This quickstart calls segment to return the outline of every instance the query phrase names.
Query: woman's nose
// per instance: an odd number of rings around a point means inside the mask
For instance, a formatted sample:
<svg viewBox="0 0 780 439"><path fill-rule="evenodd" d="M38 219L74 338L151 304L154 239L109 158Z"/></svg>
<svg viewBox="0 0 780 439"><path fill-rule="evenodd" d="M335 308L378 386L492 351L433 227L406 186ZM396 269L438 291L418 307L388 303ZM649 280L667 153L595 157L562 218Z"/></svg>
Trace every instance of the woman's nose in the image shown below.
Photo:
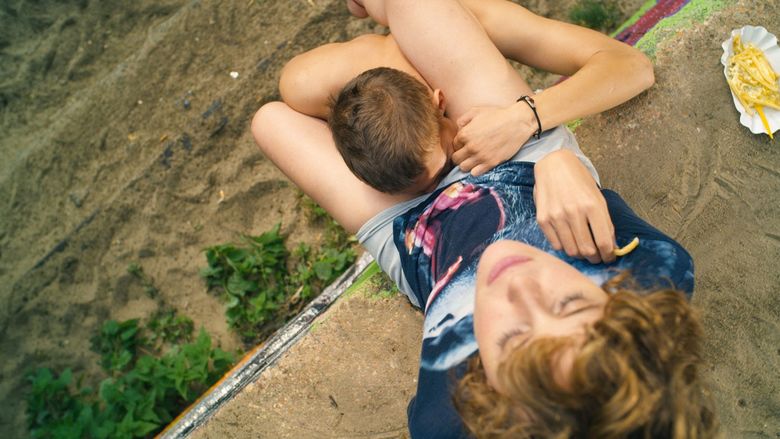
<svg viewBox="0 0 780 439"><path fill-rule="evenodd" d="M542 307L542 296L543 296L539 282L535 278L527 276L515 276L510 280L507 292L507 300L515 306L530 311L536 311Z"/></svg>

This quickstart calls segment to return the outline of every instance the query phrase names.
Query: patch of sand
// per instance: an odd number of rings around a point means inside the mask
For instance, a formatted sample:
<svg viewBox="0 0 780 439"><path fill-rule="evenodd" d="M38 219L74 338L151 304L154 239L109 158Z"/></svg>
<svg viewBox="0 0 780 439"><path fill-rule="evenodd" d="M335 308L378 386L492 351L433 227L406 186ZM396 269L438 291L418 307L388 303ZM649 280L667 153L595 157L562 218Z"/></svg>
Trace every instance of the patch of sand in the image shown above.
<svg viewBox="0 0 780 439"><path fill-rule="evenodd" d="M227 350L239 347L239 339L226 328L223 305L207 291L197 272L204 264L203 247L236 239L239 234L258 234L281 222L293 245L302 239L316 246L322 230L310 226L298 204L297 189L257 150L248 129L252 115L264 102L278 98L277 84L280 67L293 55L331 39L346 39L371 30L368 23L351 21L341 2L232 2L176 0L132 2L4 2L0 7L0 251L0 398L9 408L0 412L0 430L12 437L24 437L24 373L37 367L73 368L75 376L98 373L97 356L89 351L89 340L104 320L146 317L163 302L191 318ZM139 263L161 291L157 300L146 296L141 285L125 273L130 263Z"/></svg>
<svg viewBox="0 0 780 439"><path fill-rule="evenodd" d="M288 351L282 359L263 374L261 379L246 388L218 412L213 420L193 433L193 438L256 437L281 438L338 438L353 437L398 438L407 437L406 422L406 405L415 392L421 342L422 315L411 306L406 299L398 295L389 298L372 296L377 279L368 281L354 293L340 299L313 325L308 334Z"/></svg>
<svg viewBox="0 0 780 439"><path fill-rule="evenodd" d="M644 95L617 109L590 119L577 130L579 140L601 174L604 185L620 192L639 215L681 242L692 253L696 266L696 287L693 302L701 311L706 333L705 357L726 437L780 437L780 340L780 272L777 261L780 257L780 151L778 141L771 142L766 135L753 135L741 125L720 65L721 43L729 37L731 30L749 24L762 25L777 35L780 31L780 1L742 1L708 19L706 23L669 35L656 50L656 85Z"/></svg>

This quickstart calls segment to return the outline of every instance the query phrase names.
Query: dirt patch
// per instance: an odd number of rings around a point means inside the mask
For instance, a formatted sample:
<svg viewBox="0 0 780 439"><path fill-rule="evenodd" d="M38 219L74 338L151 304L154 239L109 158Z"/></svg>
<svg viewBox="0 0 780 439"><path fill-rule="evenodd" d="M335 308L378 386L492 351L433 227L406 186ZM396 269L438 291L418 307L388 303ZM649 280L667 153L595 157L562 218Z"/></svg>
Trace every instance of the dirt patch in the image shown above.
<svg viewBox="0 0 780 439"><path fill-rule="evenodd" d="M295 54L331 39L345 39L369 30L367 22L352 23L340 2L236 2L170 0L133 2L117 5L100 2L4 2L0 9L0 157L0 289L0 349L3 353L0 399L11 404L0 416L0 429L17 438L24 435L23 405L18 397L24 389L23 373L34 367L73 368L76 375L97 373L97 357L89 351L89 340L104 319L146 317L162 302L189 316L227 350L240 346L237 337L227 329L222 304L206 291L197 271L206 263L201 251L206 246L236 239L240 233L259 234L280 221L292 244L304 240L316 245L322 231L310 225L298 204L297 190L256 148L247 129L253 113L266 101L278 98L276 83L281 66ZM156 301L144 295L141 286L125 275L130 263L139 263L161 291Z"/></svg>
<svg viewBox="0 0 780 439"><path fill-rule="evenodd" d="M402 297L371 297L371 291L375 286L370 281L359 291L340 301L313 325L306 337L289 350L281 360L264 374L262 379L248 387L228 405L219 411L208 425L195 431L194 438L248 437L311 437L332 438L355 437L398 438L408 437L406 426L406 405L415 392L421 335L422 315Z"/></svg>

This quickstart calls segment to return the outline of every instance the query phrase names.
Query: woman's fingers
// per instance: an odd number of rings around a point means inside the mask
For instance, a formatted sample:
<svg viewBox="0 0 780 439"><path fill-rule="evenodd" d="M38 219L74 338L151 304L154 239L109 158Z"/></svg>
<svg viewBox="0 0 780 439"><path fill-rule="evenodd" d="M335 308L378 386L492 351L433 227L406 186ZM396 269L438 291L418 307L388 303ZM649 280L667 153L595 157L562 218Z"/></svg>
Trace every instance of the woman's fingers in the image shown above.
<svg viewBox="0 0 780 439"><path fill-rule="evenodd" d="M465 172L469 172L478 164L477 159L473 157L470 157L460 162L458 165L461 171Z"/></svg>
<svg viewBox="0 0 780 439"><path fill-rule="evenodd" d="M559 239L562 247L566 254L572 257L579 257L579 252L576 239L575 238L568 220L563 216L553 218L552 224Z"/></svg>
<svg viewBox="0 0 780 439"><path fill-rule="evenodd" d="M562 248L561 242L554 228L550 222L539 221L540 227L550 243L555 250L561 250Z"/></svg>
<svg viewBox="0 0 780 439"><path fill-rule="evenodd" d="M614 227L611 221L605 201L603 205L595 209L587 215L594 242L603 262L608 263L615 260L614 250L616 239L615 241Z"/></svg>
<svg viewBox="0 0 780 439"><path fill-rule="evenodd" d="M451 158L454 164L460 165L462 162L470 157L470 155L469 151L461 146L453 152Z"/></svg>
<svg viewBox="0 0 780 439"><path fill-rule="evenodd" d="M574 213L568 214L562 213L548 217L542 217L538 219L541 228L555 250L563 250L568 256L585 258L591 263L597 263L601 262L608 263L614 261L614 227L609 219L609 215L596 207L588 216Z"/></svg>
<svg viewBox="0 0 780 439"><path fill-rule="evenodd" d="M475 176L479 176L487 172L493 168L494 166L491 164L483 164L485 163L474 166L471 170L471 175Z"/></svg>
<svg viewBox="0 0 780 439"><path fill-rule="evenodd" d="M578 251L578 255L585 258L591 263L595 264L601 262L601 258L597 248L591 235L590 227L588 225L587 218L581 215L575 215L569 218Z"/></svg>

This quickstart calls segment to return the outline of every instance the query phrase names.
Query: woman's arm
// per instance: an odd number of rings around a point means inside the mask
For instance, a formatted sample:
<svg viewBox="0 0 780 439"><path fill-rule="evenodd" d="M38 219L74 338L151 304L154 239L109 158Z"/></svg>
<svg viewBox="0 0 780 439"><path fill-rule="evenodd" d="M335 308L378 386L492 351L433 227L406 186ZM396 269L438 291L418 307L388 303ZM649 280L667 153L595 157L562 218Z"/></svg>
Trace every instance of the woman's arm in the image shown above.
<svg viewBox="0 0 780 439"><path fill-rule="evenodd" d="M561 84L544 97L540 94L539 106L548 106L541 114L545 123L557 123L604 109L630 98L652 82L632 77L631 72L637 62L622 63L622 53L634 60L634 50L592 31L541 18L514 4L496 0L471 1L475 11L466 10L458 0L364 0L363 4L372 17L383 23L388 23L403 53L433 87L440 88L449 96L448 115L460 119L461 131L456 140L472 140L464 135L474 131L483 136L472 150L469 144L454 152L453 161L477 175L512 157L537 128L533 113L524 102L514 103L518 96L531 94L529 87L503 58L505 53L528 64L573 76L574 87L569 84ZM560 166L539 166L536 192L540 207L537 211L539 221L554 247L573 255L581 255L594 262L611 260L614 246L613 226L595 182L576 160L555 160L551 158L544 163L555 162ZM617 68L619 75L608 75L605 84L599 76ZM581 194L573 199L565 196L569 192ZM567 159L566 154L554 154L555 158ZM468 110L479 105L493 108ZM580 99L587 102L575 104L570 99ZM631 86L619 87L621 81L628 82ZM576 188L561 182L564 178Z"/></svg>

